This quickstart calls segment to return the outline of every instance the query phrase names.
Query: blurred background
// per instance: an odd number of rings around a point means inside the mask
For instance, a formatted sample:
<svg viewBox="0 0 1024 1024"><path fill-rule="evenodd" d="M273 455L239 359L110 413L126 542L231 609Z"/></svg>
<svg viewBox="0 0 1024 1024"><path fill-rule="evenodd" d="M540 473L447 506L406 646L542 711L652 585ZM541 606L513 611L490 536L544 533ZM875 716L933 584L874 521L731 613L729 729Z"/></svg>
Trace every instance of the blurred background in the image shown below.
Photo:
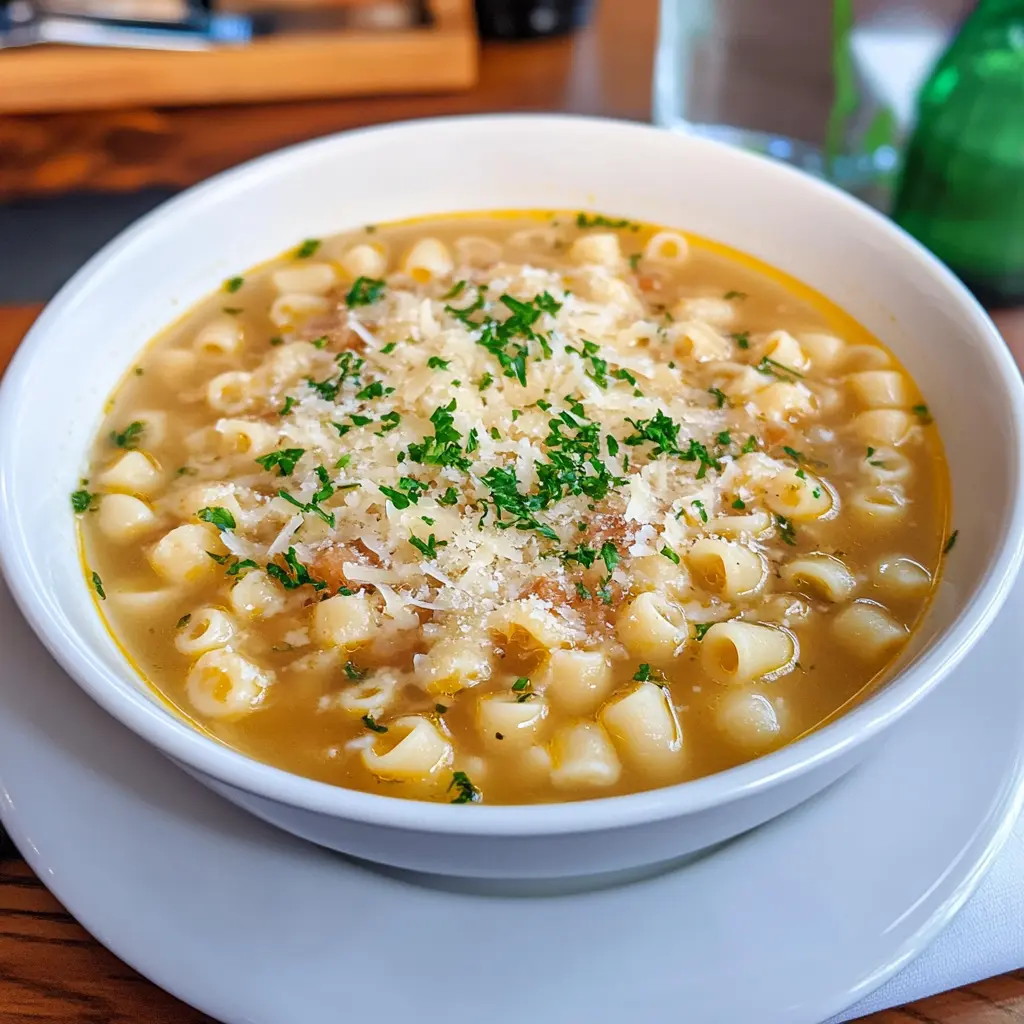
<svg viewBox="0 0 1024 1024"><path fill-rule="evenodd" d="M366 0L0 0L0 306L45 301L93 251L134 219L178 190L236 163L293 142L350 127L409 117L477 111L560 110L652 121L674 130L694 130L798 165L891 213L950 263L991 306L1024 302L1024 0L660 0Z"/></svg>

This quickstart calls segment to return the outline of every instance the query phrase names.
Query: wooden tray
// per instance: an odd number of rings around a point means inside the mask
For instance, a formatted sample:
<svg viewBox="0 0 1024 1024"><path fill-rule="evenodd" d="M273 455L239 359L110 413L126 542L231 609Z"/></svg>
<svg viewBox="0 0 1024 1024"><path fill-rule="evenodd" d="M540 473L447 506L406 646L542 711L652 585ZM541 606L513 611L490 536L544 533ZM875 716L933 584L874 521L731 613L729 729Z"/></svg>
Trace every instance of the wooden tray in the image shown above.
<svg viewBox="0 0 1024 1024"><path fill-rule="evenodd" d="M471 0L426 0L431 19L429 25L398 31L345 31L263 38L246 45L191 52L41 46L0 52L0 113L33 113L117 107L205 105L366 94L449 91L471 87L477 80L478 48Z"/></svg>

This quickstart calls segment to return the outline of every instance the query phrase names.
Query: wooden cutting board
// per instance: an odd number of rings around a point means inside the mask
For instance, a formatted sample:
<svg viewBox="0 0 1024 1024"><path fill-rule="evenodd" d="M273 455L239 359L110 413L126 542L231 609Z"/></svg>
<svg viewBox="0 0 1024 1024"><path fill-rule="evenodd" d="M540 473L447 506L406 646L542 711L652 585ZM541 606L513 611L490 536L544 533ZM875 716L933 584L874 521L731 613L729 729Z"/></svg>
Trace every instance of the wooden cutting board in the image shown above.
<svg viewBox="0 0 1024 1024"><path fill-rule="evenodd" d="M183 106L411 92L441 92L469 88L477 81L478 51L472 0L427 0L429 24L393 31L350 30L264 37L244 46L227 46L195 52L89 48L51 45L0 51L0 114L34 113L134 106Z"/></svg>

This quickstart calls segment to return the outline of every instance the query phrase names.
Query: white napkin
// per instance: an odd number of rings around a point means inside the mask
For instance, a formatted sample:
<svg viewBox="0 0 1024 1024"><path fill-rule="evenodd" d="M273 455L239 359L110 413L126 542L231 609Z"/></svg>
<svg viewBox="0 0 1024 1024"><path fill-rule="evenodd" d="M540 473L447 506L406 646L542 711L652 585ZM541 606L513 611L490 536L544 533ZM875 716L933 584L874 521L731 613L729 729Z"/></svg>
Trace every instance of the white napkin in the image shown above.
<svg viewBox="0 0 1024 1024"><path fill-rule="evenodd" d="M875 992L835 1018L834 1022L851 1020L876 1011L903 1004L1013 970L1024 967L1024 820L1022 816L988 875L968 902L949 926L920 957Z"/></svg>

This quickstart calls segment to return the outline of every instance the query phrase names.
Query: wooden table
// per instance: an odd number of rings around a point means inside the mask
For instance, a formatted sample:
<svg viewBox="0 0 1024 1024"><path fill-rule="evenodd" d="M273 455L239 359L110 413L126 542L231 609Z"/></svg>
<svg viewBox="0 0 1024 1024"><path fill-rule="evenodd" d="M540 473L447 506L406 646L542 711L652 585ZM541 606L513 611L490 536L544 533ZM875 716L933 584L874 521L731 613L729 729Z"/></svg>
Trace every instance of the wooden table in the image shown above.
<svg viewBox="0 0 1024 1024"><path fill-rule="evenodd" d="M652 53L656 27L654 0L606 0L593 26L571 39L485 47L481 82L473 92L447 97L416 97L292 104L267 107L166 111L119 111L93 116L68 115L16 118L0 122L0 197L55 194L73 188L128 190L155 185L186 186L228 166L287 143L362 124L442 113L505 110L564 110L648 119ZM0 1020L7 1024L205 1024L210 1020L155 988L95 942L53 898L23 862L15 857L0 862ZM1019 971L873 1016L869 1024L1007 1024L1024 1021L1024 971ZM0 373L41 307L0 307ZM1024 366L1024 312L996 317L1019 363Z"/></svg>

